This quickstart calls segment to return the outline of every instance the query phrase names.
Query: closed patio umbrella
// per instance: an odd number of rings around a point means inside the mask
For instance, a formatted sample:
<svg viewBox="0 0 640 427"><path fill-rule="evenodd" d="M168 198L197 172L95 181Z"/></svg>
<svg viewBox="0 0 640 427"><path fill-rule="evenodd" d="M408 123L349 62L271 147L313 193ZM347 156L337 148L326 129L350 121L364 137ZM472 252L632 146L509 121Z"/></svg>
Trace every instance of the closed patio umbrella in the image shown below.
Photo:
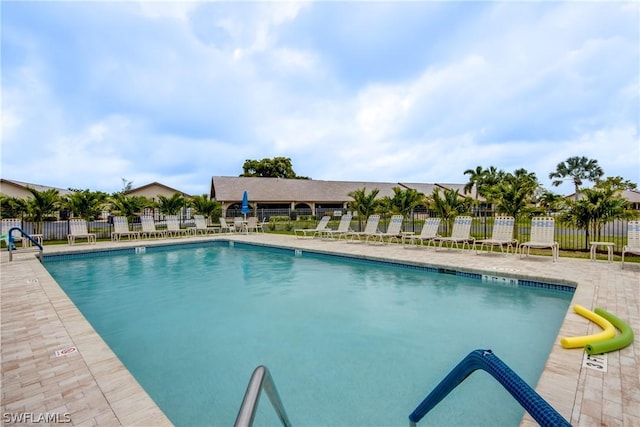
<svg viewBox="0 0 640 427"><path fill-rule="evenodd" d="M245 190L243 194L242 204L241 209L241 213L243 213L244 217L245 221L246 219L246 214L250 212L249 204L248 199L248 194L246 190Z"/></svg>

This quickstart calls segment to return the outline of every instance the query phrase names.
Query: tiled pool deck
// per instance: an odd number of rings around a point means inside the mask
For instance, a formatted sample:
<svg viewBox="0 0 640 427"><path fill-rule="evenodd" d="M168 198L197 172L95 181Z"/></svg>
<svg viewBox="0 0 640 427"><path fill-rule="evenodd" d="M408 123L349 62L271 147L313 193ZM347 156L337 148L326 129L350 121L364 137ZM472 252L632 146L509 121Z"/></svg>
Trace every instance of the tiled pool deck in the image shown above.
<svg viewBox="0 0 640 427"><path fill-rule="evenodd" d="M561 258L554 264L549 256L521 258L513 255L486 254L478 255L471 251L420 249L405 249L400 245L375 246L269 234L221 235L214 238L278 245L292 248L416 263L466 271L485 272L505 277L514 276L544 282L577 284L577 289L536 390L574 426L640 426L640 264L631 264L622 271L618 262L595 261ZM31 252L15 252L13 263L8 261L8 252L1 251L1 299L2 425L72 425L76 426L117 425L161 426L171 424L74 306ZM636 336L634 343L625 349L607 354L608 372L583 367L583 349L566 350L559 345L559 337L585 335L599 331L599 327L574 313L572 308L575 303L590 309L601 307L630 323ZM45 254L167 243L169 240L146 240L138 242L130 242L45 246ZM174 243L206 240L212 237L192 237L170 240ZM522 426L538 425L526 413ZM55 351L75 347L69 354L56 357ZM203 420L203 424L213 425L215 420Z"/></svg>

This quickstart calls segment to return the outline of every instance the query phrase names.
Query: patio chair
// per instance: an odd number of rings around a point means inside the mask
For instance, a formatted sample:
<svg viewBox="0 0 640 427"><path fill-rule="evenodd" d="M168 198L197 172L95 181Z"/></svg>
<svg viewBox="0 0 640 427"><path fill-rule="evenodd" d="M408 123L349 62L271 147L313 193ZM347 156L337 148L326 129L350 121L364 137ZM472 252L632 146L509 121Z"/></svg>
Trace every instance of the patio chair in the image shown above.
<svg viewBox="0 0 640 427"><path fill-rule="evenodd" d="M134 239L138 239L140 236L140 232L130 230L127 218L122 216L112 216L114 230L111 234L111 241L119 241L121 237L126 236L129 240Z"/></svg>
<svg viewBox="0 0 640 427"><path fill-rule="evenodd" d="M356 243L357 238L357 242L361 242L364 236L365 240L370 236L375 234L379 232L378 227L380 219L380 215L376 214L368 216L364 230L359 232L351 231L345 234L345 240L349 243Z"/></svg>
<svg viewBox="0 0 640 427"><path fill-rule="evenodd" d="M621 268L624 269L624 264L625 254L629 253L630 254L640 255L640 220L633 220L628 222L628 233L627 238L628 240L627 245L624 246L622 252L622 261Z"/></svg>
<svg viewBox="0 0 640 427"><path fill-rule="evenodd" d="M458 244L462 243L462 249L464 249L466 244L469 249L469 244L475 240L470 234L472 222L472 217L468 216L459 216L455 218L451 236L447 237L438 237L434 238L434 243L439 241L439 246L441 249L444 243L449 243L449 249L453 248L454 244L457 250L459 248Z"/></svg>
<svg viewBox="0 0 640 427"><path fill-rule="evenodd" d="M559 243L554 240L555 224L554 218L550 217L536 217L532 219L530 240L521 244L520 249L521 259L525 252L526 247L526 255L529 256L531 248L537 248L541 249L550 248L552 251L552 259L554 263L557 260L559 255Z"/></svg>
<svg viewBox="0 0 640 427"><path fill-rule="evenodd" d="M246 227L246 231L249 232L258 232L258 231L260 227L258 223L258 218L256 217L248 217L245 225Z"/></svg>
<svg viewBox="0 0 640 427"><path fill-rule="evenodd" d="M246 219L245 221L243 217L234 217L233 221L234 227L235 232L241 232L243 231L248 234L247 229L246 225L247 225Z"/></svg>
<svg viewBox="0 0 640 427"><path fill-rule="evenodd" d="M380 244L391 243L393 240L400 241L402 236L402 227L404 219L403 215L392 215L389 222L387 230L383 232L378 231L370 235L366 235L365 241L368 243L378 243ZM385 237L387 239L385 242Z"/></svg>
<svg viewBox="0 0 640 427"><path fill-rule="evenodd" d="M88 244L96 244L96 233L89 233L88 228L87 221L83 219L69 219L69 225L68 244L73 245L77 239L81 239L86 238Z"/></svg>
<svg viewBox="0 0 640 427"><path fill-rule="evenodd" d="M222 231L220 226L208 226L206 219L203 215L197 214L193 216L195 224L195 227L191 228L192 232L197 235L199 233L203 235Z"/></svg>
<svg viewBox="0 0 640 427"><path fill-rule="evenodd" d="M227 223L226 218L220 216L219 220L221 232L235 232L236 230L234 225L232 222L231 224Z"/></svg>
<svg viewBox="0 0 640 427"><path fill-rule="evenodd" d="M164 230L160 230L156 228L154 220L152 216L145 215L140 216L142 230L141 235L143 238L160 237L165 237L168 233Z"/></svg>
<svg viewBox="0 0 640 427"><path fill-rule="evenodd" d="M338 240L342 237L346 236L347 233L351 231L350 227L352 219L352 214L349 213L342 216L339 224L337 229L332 229L328 228L324 229L321 233L321 237L325 239L337 239Z"/></svg>
<svg viewBox="0 0 640 427"><path fill-rule="evenodd" d="M320 220L315 228L309 229L294 229L294 233L298 239L308 238L314 238L320 236L320 233L326 230L329 221L330 221L331 217L325 214Z"/></svg>
<svg viewBox="0 0 640 427"><path fill-rule="evenodd" d="M509 253L509 248L515 252L517 249L517 240L513 238L513 232L515 224L515 218L508 216L499 216L495 218L491 238L489 239L476 240L474 243L474 248L477 254L482 252L484 247L486 246L487 252L492 252L495 246L499 246L502 254L506 246L506 252ZM480 245L479 249L476 248L479 243Z"/></svg>
<svg viewBox="0 0 640 427"><path fill-rule="evenodd" d="M402 238L403 247L417 247L418 244L423 245L427 241L427 246L431 243L433 243L435 238L439 237L438 234L438 230L441 222L441 218L427 218L425 221L419 236L412 232L404 232Z"/></svg>
<svg viewBox="0 0 640 427"><path fill-rule="evenodd" d="M187 229L184 229L180 227L179 219L177 215L166 215L165 220L167 227L167 234L172 237L177 237L181 236L185 237L191 232Z"/></svg>

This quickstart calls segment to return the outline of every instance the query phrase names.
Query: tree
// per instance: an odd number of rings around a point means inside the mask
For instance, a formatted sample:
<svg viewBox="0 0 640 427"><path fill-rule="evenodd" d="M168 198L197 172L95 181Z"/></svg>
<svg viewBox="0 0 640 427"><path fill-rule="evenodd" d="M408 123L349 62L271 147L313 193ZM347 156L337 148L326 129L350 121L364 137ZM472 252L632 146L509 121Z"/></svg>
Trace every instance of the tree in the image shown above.
<svg viewBox="0 0 640 427"><path fill-rule="evenodd" d="M246 160L243 166L243 173L239 176L244 177L269 177L276 178L299 179L310 179L307 177L299 176L294 172L291 160L290 158L282 157L274 157L273 159L265 158L259 161L257 160Z"/></svg>
<svg viewBox="0 0 640 427"><path fill-rule="evenodd" d="M71 211L74 215L90 221L98 216L105 207L107 200L107 194L102 192L93 192L87 189L85 190L73 190L72 193L62 199L62 205Z"/></svg>
<svg viewBox="0 0 640 427"><path fill-rule="evenodd" d="M28 202L24 199L2 195L0 195L0 211L2 218L19 218L23 215L28 212Z"/></svg>
<svg viewBox="0 0 640 427"><path fill-rule="evenodd" d="M501 181L487 190L495 204L495 210L502 214L512 216L517 219L524 212L529 208L532 208L536 192L539 186L535 173L530 173L524 169L518 169L512 174L507 172Z"/></svg>
<svg viewBox="0 0 640 427"><path fill-rule="evenodd" d="M412 188L403 189L400 187L393 187L394 195L390 198L386 197L391 211L402 215L406 218L412 214L414 208L424 203L425 195Z"/></svg>
<svg viewBox="0 0 640 427"><path fill-rule="evenodd" d="M206 194L192 196L190 200L189 199L190 206L194 208L196 214L201 214L208 218L217 220L221 216L222 210L221 203L215 200L210 200Z"/></svg>
<svg viewBox="0 0 640 427"><path fill-rule="evenodd" d="M544 190L537 198L539 206L543 210L544 214L549 215L559 207L564 200L562 196L549 191Z"/></svg>
<svg viewBox="0 0 640 427"><path fill-rule="evenodd" d="M429 208L435 212L437 216L441 217L447 226L447 230L451 228L456 216L466 213L468 213L473 202L471 198L460 196L458 189L444 189L441 196L441 188L436 188L430 197L430 201Z"/></svg>
<svg viewBox="0 0 640 427"><path fill-rule="evenodd" d="M54 189L50 189L43 191L39 191L31 187L25 187L33 196L33 198L28 199L27 204L28 213L33 217L33 219L37 224L36 234L42 234L42 223L46 216L53 215L59 210L60 204L60 196L58 190Z"/></svg>
<svg viewBox="0 0 640 427"><path fill-rule="evenodd" d="M138 196L126 195L122 193L115 193L107 200L111 206L111 212L121 216L125 216L130 223L133 220L135 216L141 214L144 209L154 207L154 204L152 200L143 196Z"/></svg>
<svg viewBox="0 0 640 427"><path fill-rule="evenodd" d="M600 240L601 231L603 226L607 223L616 219L631 219L637 217L638 213L632 209L630 203L625 199L620 194L624 186L620 187L620 182L614 178L597 182L593 188L583 188L580 192L581 197L577 200L566 200L566 209L560 216L560 221L573 225L585 231L585 249L588 248L589 240L589 236L594 236L596 240Z"/></svg>
<svg viewBox="0 0 640 427"><path fill-rule="evenodd" d="M185 207L186 203L185 197L181 194L176 192L172 196L168 197L161 195L158 196L158 202L157 206L161 213L165 215L177 215Z"/></svg>
<svg viewBox="0 0 640 427"><path fill-rule="evenodd" d="M569 158L565 161L558 164L555 172L549 174L550 179L555 179L552 183L553 186L558 186L562 184L564 180L571 180L575 186L574 200L578 200L578 195L579 187L583 185L583 180L597 182L604 174L603 170L598 164L597 160L589 159L583 156L581 157L575 156Z"/></svg>
<svg viewBox="0 0 640 427"><path fill-rule="evenodd" d="M121 178L123 187L121 191L119 192L124 193L126 193L130 191L131 191L133 183L132 181L128 181L127 179L123 178Z"/></svg>
<svg viewBox="0 0 640 427"><path fill-rule="evenodd" d="M366 192L366 187L348 193L348 196L354 200L349 203L350 208L354 210L358 213L358 219L360 227L362 226L362 218L368 218L368 216L374 213L379 206L380 202L377 198L380 189L374 188L368 195Z"/></svg>

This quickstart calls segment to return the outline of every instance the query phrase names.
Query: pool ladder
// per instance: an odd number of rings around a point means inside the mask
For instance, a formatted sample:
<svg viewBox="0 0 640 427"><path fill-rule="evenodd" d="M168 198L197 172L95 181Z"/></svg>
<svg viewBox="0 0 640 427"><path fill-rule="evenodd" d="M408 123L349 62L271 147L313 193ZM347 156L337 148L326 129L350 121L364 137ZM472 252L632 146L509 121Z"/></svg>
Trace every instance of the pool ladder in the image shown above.
<svg viewBox="0 0 640 427"><path fill-rule="evenodd" d="M484 370L490 374L502 385L542 427L570 426L570 424L534 390L490 350L479 349L471 352L457 365L415 409L409 416L410 427L415 427L420 420L455 388L474 372L479 369ZM290 427L291 425L272 378L267 368L262 365L255 369L248 386L234 426L239 427L250 427L253 423L260 396L262 389L267 394L283 426Z"/></svg>
<svg viewBox="0 0 640 427"><path fill-rule="evenodd" d="M456 387L475 371L479 369L484 370L493 376L521 405L541 426L570 426L570 424L534 390L490 350L479 349L471 352L456 366L416 408L409 416L410 426L415 427L418 422Z"/></svg>
<svg viewBox="0 0 640 427"><path fill-rule="evenodd" d="M39 243L31 236L19 227L13 227L9 229L7 237L7 247L9 254L9 262L13 261L13 250L15 250L15 240L13 236L14 231L20 232L24 239L27 239L32 242L35 246L39 248L39 255L38 259L42 262L43 254L43 246Z"/></svg>
<svg viewBox="0 0 640 427"><path fill-rule="evenodd" d="M248 384L243 401L234 425L236 427L248 427L252 426L262 390L266 393L280 420L283 426L288 427L292 426L278 393L274 382L266 366L261 365L255 369Z"/></svg>

